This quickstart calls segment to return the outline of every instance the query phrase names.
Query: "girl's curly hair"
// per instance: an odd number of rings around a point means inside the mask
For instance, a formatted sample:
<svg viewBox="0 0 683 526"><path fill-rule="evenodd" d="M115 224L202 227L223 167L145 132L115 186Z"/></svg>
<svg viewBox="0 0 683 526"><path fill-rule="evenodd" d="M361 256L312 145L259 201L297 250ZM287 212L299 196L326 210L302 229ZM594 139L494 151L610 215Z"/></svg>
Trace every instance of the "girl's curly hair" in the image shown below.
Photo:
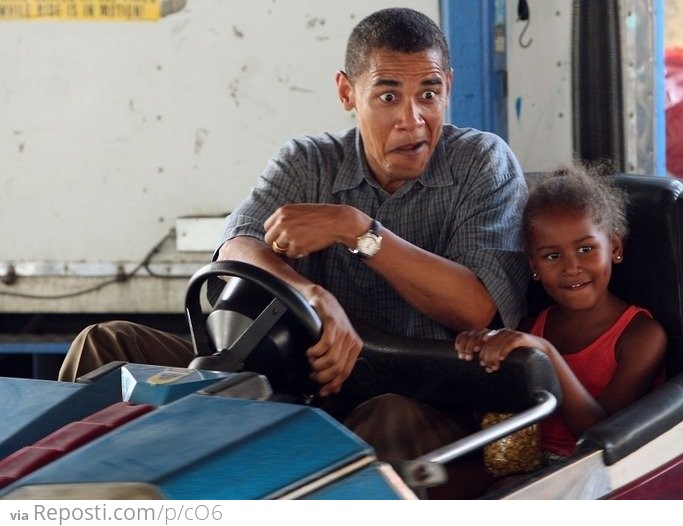
<svg viewBox="0 0 683 526"><path fill-rule="evenodd" d="M575 162L560 167L552 172L540 175L530 186L529 197L523 212L523 228L525 243L529 244L531 221L541 214L546 215L549 211L562 210L578 210L588 212L592 219L608 233L615 233L623 239L628 235L628 224L626 214L628 202L627 194L615 186L612 179L607 173L609 166L605 164L588 164Z"/></svg>

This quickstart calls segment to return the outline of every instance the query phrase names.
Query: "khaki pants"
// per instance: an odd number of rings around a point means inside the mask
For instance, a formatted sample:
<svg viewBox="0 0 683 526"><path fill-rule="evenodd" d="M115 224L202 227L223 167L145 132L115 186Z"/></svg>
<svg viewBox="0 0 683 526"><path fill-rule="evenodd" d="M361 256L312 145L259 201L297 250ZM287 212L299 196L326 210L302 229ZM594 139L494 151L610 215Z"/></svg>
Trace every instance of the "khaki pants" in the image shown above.
<svg viewBox="0 0 683 526"><path fill-rule="evenodd" d="M476 431L477 427L471 414L464 414L440 409L394 394L385 394L373 398L355 408L344 422L347 427L373 447L378 459L389 462L414 459L436 450ZM445 466L448 478L444 484L428 489L424 497L431 499L470 499L479 497L493 485L494 479L486 470L479 451L457 459Z"/></svg>
<svg viewBox="0 0 683 526"><path fill-rule="evenodd" d="M415 458L435 450L473 432L471 418L442 410L399 395L389 393L372 398L356 407L344 421L344 425L374 447L378 458L382 460L406 460Z"/></svg>
<svg viewBox="0 0 683 526"><path fill-rule="evenodd" d="M72 343L59 372L58 380L73 382L79 377L112 361L118 361L178 367L186 367L194 357L194 350L190 341L172 334L127 321L113 321L91 325L80 332Z"/></svg>

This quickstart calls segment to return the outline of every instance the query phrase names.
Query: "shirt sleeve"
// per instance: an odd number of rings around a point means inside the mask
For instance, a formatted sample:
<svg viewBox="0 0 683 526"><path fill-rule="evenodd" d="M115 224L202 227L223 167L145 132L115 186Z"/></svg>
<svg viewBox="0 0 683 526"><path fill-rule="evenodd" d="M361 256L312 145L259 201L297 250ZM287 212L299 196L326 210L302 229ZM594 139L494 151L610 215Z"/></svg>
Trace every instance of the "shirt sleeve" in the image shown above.
<svg viewBox="0 0 683 526"><path fill-rule="evenodd" d="M298 141L290 140L269 161L259 178L257 185L235 210L226 217L224 229L220 244L237 236L247 236L263 240L265 235L264 223L271 214L279 207L285 204L302 202L304 194L303 180L305 176L297 167L302 165L302 156L306 157L305 152Z"/></svg>
<svg viewBox="0 0 683 526"><path fill-rule="evenodd" d="M472 269L487 288L498 309L503 325L515 328L526 313L526 293L528 281L528 273L522 238L522 213L528 194L526 183L520 165L512 152L503 140L493 134L483 134L472 157L472 161L465 173L461 200L458 207L457 218L449 245L448 257Z"/></svg>

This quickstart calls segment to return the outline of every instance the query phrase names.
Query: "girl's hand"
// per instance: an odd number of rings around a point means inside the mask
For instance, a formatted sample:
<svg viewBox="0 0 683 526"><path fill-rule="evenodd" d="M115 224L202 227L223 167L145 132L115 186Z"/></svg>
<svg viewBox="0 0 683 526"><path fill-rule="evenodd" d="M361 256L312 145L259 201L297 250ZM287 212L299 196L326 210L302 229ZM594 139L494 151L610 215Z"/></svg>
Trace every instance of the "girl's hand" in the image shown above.
<svg viewBox="0 0 683 526"><path fill-rule="evenodd" d="M458 334L456 337L454 346L459 359L470 361L473 359L475 353L479 353L481 351L485 335L493 331L489 329L465 331Z"/></svg>
<svg viewBox="0 0 683 526"><path fill-rule="evenodd" d="M499 369L501 363L509 354L513 350L518 347L535 347L548 355L550 345L546 340L529 334L508 329L492 330L487 329L476 331L466 331L456 337L455 347L459 358L471 361L474 353L478 353L480 365L488 372L493 372Z"/></svg>

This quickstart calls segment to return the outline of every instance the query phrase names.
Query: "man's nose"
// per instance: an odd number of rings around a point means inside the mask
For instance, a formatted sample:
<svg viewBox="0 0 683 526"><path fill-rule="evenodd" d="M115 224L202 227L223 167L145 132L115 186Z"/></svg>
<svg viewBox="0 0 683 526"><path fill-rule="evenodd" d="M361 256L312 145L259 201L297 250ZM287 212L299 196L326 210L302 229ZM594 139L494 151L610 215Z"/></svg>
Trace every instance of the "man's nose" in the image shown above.
<svg viewBox="0 0 683 526"><path fill-rule="evenodd" d="M419 104L415 101L410 99L403 102L405 103L401 105L399 118L397 122L397 127L407 129L413 129L421 126L424 122Z"/></svg>

